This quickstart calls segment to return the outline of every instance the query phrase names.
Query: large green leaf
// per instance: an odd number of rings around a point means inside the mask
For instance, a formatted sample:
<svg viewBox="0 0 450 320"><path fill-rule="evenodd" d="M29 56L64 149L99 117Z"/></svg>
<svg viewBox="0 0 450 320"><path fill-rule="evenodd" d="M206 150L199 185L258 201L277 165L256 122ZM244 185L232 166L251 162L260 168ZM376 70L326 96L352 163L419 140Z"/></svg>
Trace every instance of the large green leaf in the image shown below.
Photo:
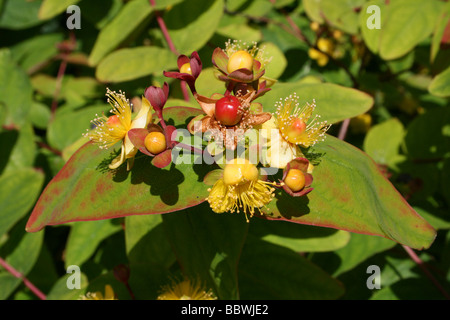
<svg viewBox="0 0 450 320"><path fill-rule="evenodd" d="M103 28L97 38L93 49L89 57L89 63L93 66L97 65L106 55L112 51L130 36L139 26L142 23L149 17L153 10L148 0L135 0L127 3L108 25Z"/></svg>
<svg viewBox="0 0 450 320"><path fill-rule="evenodd" d="M404 129L402 124L397 118L393 118L382 123L376 125L371 128L365 138L364 143L364 151L375 160L378 164L391 165L399 159L399 149L404 137Z"/></svg>
<svg viewBox="0 0 450 320"><path fill-rule="evenodd" d="M28 28L36 25L42 22L38 19L38 12L41 5L42 0L33 1L21 0L6 0L1 8L0 17L0 28L12 29L15 30Z"/></svg>
<svg viewBox="0 0 450 320"><path fill-rule="evenodd" d="M74 5L76 4L81 0L43 0L38 13L39 19L44 20L50 19L51 18L65 11L70 5Z"/></svg>
<svg viewBox="0 0 450 320"><path fill-rule="evenodd" d="M96 76L98 80L105 82L121 82L135 79L149 75L153 73L161 73L166 70L176 67L176 57L172 52L166 49L155 47L137 47L135 48L117 50L106 57L101 61L96 70Z"/></svg>
<svg viewBox="0 0 450 320"><path fill-rule="evenodd" d="M189 56L193 51L201 49L213 35L218 26L223 13L223 0L189 0L176 5L163 16L171 38L178 52Z"/></svg>
<svg viewBox="0 0 450 320"><path fill-rule="evenodd" d="M320 252L336 250L347 245L350 239L350 233L345 231L328 228L321 228L305 225L295 224L283 221L276 222L259 219L254 219L250 225L249 233L259 237L263 240L274 244L288 248L297 252Z"/></svg>
<svg viewBox="0 0 450 320"><path fill-rule="evenodd" d="M141 154L135 161L133 169L127 173L125 164L115 171L108 170L108 165L112 159L112 150L103 150L89 142L77 151L46 187L36 205L27 225L27 230L31 232L39 230L46 225L50 225L82 220L95 220L125 216L135 214L163 213L175 211L198 204L204 201L207 195L207 188L203 183L203 176L209 168L188 164L171 165L161 170L151 165L152 158ZM198 109L178 107L164 109L166 119L185 128L190 119L202 111Z"/></svg>
<svg viewBox="0 0 450 320"><path fill-rule="evenodd" d="M321 116L321 120L326 120L330 123L335 123L358 115L364 113L372 107L373 103L373 98L364 92L330 83L309 84L289 83L277 83L273 86L271 91L255 101L262 103L265 112L275 112L275 102L296 93L299 99L300 107L306 103L312 103L314 99L317 107L315 113Z"/></svg>
<svg viewBox="0 0 450 320"><path fill-rule="evenodd" d="M266 242L249 235L242 251L241 259L239 263L239 290L242 299L265 299L276 300L280 299L289 300L303 299L308 300L337 299L344 293L344 289L342 285L321 269L297 253L284 247L278 246L274 244Z"/></svg>
<svg viewBox="0 0 450 320"><path fill-rule="evenodd" d="M422 41L431 35L435 26L441 5L440 1L402 0L393 1L388 4L379 0L375 0L367 3L362 9L360 15L360 24L365 42L372 51L379 54L384 60L390 60L398 58L404 55L410 51ZM367 13L367 8L372 5L379 6L380 18L381 22L380 29L369 29L367 25L367 20L371 19L371 15L376 13Z"/></svg>
<svg viewBox="0 0 450 320"><path fill-rule="evenodd" d="M248 225L242 216L226 214L219 215L211 211L206 203L194 208L190 208L180 212L163 216L164 228L177 258L185 274L193 280L202 280L215 291L219 299L238 299L239 295L237 291L237 267L242 248L247 232Z"/></svg>
<svg viewBox="0 0 450 320"><path fill-rule="evenodd" d="M32 96L32 88L29 79L24 71L16 65L12 57L10 49L2 49L0 52L0 83L3 83L0 87L0 102L6 106L8 114L6 121L7 124L13 124L19 126L23 125L26 121L31 106Z"/></svg>
<svg viewBox="0 0 450 320"><path fill-rule="evenodd" d="M43 174L30 168L24 168L22 169L13 170L0 176L0 205L2 209L0 212L0 237L5 233L31 209L41 190L44 179Z"/></svg>
<svg viewBox="0 0 450 320"><path fill-rule="evenodd" d="M65 256L65 264L66 268L71 265L76 265L81 266L95 251L100 243L105 239L122 229L119 221L108 219L109 220L91 221L88 222L80 221L73 224L67 241Z"/></svg>
<svg viewBox="0 0 450 320"><path fill-rule="evenodd" d="M313 151L319 162L316 166L313 173L314 179L312 186L314 190L305 197L296 198L281 194L268 205L274 219L279 218L294 222L340 229L358 233L382 236L408 246L419 249L428 248L434 240L436 233L432 226L414 211L386 178L381 174L373 160L360 150L345 142L331 136L327 136L326 140L316 145Z"/></svg>
<svg viewBox="0 0 450 320"><path fill-rule="evenodd" d="M310 19L322 23L325 21L333 27L342 30L351 34L355 34L358 29L357 27L358 15L355 9L361 6L364 0L303 0L303 4Z"/></svg>
<svg viewBox="0 0 450 320"><path fill-rule="evenodd" d="M446 97L450 96L450 67L449 67L439 74L433 79L429 85L428 89L430 93L436 96L441 97Z"/></svg>
<svg viewBox="0 0 450 320"><path fill-rule="evenodd" d="M21 223L15 226L10 233L8 239L0 248L0 257L6 260L6 262L18 272L25 276L31 271L39 256L41 250L41 246L44 238L44 232L33 233L33 234L23 232L25 222L23 219ZM22 279L14 277L14 276L1 268L0 273L0 300L4 300L19 286L22 281Z"/></svg>

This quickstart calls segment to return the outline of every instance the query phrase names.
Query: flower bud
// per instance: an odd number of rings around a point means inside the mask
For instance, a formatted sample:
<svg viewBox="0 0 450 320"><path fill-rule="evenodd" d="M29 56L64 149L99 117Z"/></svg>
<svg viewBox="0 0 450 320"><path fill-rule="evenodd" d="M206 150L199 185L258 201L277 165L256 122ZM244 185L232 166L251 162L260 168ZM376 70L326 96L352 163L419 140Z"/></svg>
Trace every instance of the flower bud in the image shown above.
<svg viewBox="0 0 450 320"><path fill-rule="evenodd" d="M189 62L184 64L183 64L180 69L180 73L184 73L192 75L191 66Z"/></svg>
<svg viewBox="0 0 450 320"><path fill-rule="evenodd" d="M244 183L248 181L257 181L259 174L258 170L255 165L250 162L249 160L245 159L234 159L226 164L223 175L224 183L227 185L238 185Z"/></svg>
<svg viewBox="0 0 450 320"><path fill-rule="evenodd" d="M163 88L155 87L157 86L152 86L148 87L145 91L145 97L150 103L157 112L161 112L168 98L169 92L169 88L167 83L164 83Z"/></svg>
<svg viewBox="0 0 450 320"><path fill-rule="evenodd" d="M244 69L252 70L253 68L253 57L248 52L243 50L241 50L234 52L229 58L227 68L228 73L231 73L236 70L246 68Z"/></svg>
<svg viewBox="0 0 450 320"><path fill-rule="evenodd" d="M306 124L302 119L298 118L295 118L288 127L285 132L287 140L292 143L296 143L297 142L299 137L306 131Z"/></svg>
<svg viewBox="0 0 450 320"><path fill-rule="evenodd" d="M167 145L166 144L166 139L164 134L160 132L156 131L152 132L150 132L146 137L144 141L145 146L148 151L153 154L158 154L166 150Z"/></svg>
<svg viewBox="0 0 450 320"><path fill-rule="evenodd" d="M289 189L290 189L294 192L297 192L301 190L305 187L305 176L303 172L301 170L297 169L290 169L287 174L284 180L284 182Z"/></svg>

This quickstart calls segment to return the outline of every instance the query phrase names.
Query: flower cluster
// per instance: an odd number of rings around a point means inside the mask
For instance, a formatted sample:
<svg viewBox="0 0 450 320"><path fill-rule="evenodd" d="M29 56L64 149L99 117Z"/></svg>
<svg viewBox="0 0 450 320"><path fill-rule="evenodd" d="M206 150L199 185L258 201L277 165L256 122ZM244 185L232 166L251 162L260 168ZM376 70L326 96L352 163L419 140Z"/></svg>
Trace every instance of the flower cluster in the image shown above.
<svg viewBox="0 0 450 320"><path fill-rule="evenodd" d="M315 113L316 105L315 101L301 105L295 93L275 103L276 110L274 114L264 111L263 105L256 100L271 90L270 86L274 81L267 82L264 76L266 68L271 59L265 56L264 49L258 47L255 43L249 44L237 41L227 41L224 49L216 48L212 55L212 62L217 71L217 80L224 82L224 92L207 97L197 91L196 82L202 71L202 62L197 52L193 52L189 57L181 54L178 58L178 71L163 72L166 77L176 79L186 83L203 113L193 118L187 126L190 134L204 134L205 148L209 153L213 150L231 151L233 157L218 164L220 173L209 189L209 195L206 199L215 213L243 212L247 220L254 215L264 215L269 209L269 204L276 196L279 191L295 197L304 196L311 191L313 167L305 155L304 151L323 139L330 125L323 121L319 121L320 116ZM144 92L140 109L133 118L133 107L123 93L107 91L108 101L112 107L110 117L103 115L93 120L94 128L85 135L102 148L109 148L120 143L122 152L110 164L110 169L116 169L126 161L128 170L132 170L133 160L138 152L153 158L151 164L162 168L172 163L172 150L175 146L188 148L174 139L176 130L174 126L166 125L162 110L169 96L169 86L165 82L163 87L150 86ZM282 170L282 177L268 178L267 167ZM261 151L256 161L251 162L246 156L256 150ZM257 133L258 137L257 141L249 142L248 132ZM238 146L244 146L244 153L237 152Z"/></svg>

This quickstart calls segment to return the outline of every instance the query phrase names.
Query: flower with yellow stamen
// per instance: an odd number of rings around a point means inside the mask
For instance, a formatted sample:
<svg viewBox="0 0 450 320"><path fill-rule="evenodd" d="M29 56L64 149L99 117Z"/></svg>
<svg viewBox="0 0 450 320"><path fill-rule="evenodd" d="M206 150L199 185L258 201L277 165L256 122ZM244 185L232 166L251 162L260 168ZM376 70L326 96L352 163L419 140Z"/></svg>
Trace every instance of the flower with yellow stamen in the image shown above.
<svg viewBox="0 0 450 320"><path fill-rule="evenodd" d="M264 47L258 47L256 42L248 43L236 40L225 42L225 49L217 48L213 51L212 62L213 64L221 74L217 77L221 80L226 81L231 81L241 83L251 83L260 79L264 75L266 66L271 60L271 58L266 58L264 52Z"/></svg>
<svg viewBox="0 0 450 320"><path fill-rule="evenodd" d="M276 183L260 180L259 173L255 165L248 160L238 158L230 161L226 164L223 173L222 178L218 179L208 191L210 192L207 199L213 211L217 213L230 212L239 212L242 210L245 214L247 222L249 221L247 214L254 215L256 208L261 214L261 208L266 206L273 199L275 190L272 186Z"/></svg>
<svg viewBox="0 0 450 320"><path fill-rule="evenodd" d="M79 300L117 300L117 298L111 286L109 285L105 285L105 292L104 296L101 292L89 292L84 295L80 296Z"/></svg>
<svg viewBox="0 0 450 320"><path fill-rule="evenodd" d="M181 281L181 282L163 287L163 292L157 298L157 300L216 300L216 298L213 294L211 290L205 291L203 287L197 282L193 282L188 279Z"/></svg>
<svg viewBox="0 0 450 320"><path fill-rule="evenodd" d="M324 139L326 131L331 127L326 121L318 122L319 115L312 116L316 106L314 100L312 104L307 103L304 107L300 108L298 102L298 98L295 94L288 97L284 101L282 100L276 103L277 110L273 117L268 121L262 124L260 128L262 137L266 140L265 147L264 160L269 166L280 168L285 168L288 162L299 157L305 157L299 147L307 148Z"/></svg>
<svg viewBox="0 0 450 320"><path fill-rule="evenodd" d="M150 111L151 106L148 100L144 96L142 99L141 109L135 118L132 120L132 105L122 92L118 93L107 89L108 102L112 108L110 111L113 115L107 118L104 114L91 121L95 126L94 130L83 135L89 138L93 142L98 144L100 148L107 149L122 141L121 150L121 154L113 160L109 167L111 169L116 169L127 160L127 170L131 169L134 158L138 150L129 139L128 134L129 130L137 128L146 128L152 119L152 115Z"/></svg>

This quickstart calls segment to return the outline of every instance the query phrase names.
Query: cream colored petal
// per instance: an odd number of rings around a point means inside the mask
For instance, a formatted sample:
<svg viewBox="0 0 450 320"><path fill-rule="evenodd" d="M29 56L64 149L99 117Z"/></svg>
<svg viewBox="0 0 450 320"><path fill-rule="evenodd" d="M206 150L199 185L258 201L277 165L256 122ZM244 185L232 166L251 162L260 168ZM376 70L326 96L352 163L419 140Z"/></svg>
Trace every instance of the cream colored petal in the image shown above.
<svg viewBox="0 0 450 320"><path fill-rule="evenodd" d="M270 146L269 150L267 152L267 156L266 160L270 166L282 169L284 169L289 162L294 159L303 156L301 151L295 144L291 144L282 139L278 139L276 140L272 140Z"/></svg>
<svg viewBox="0 0 450 320"><path fill-rule="evenodd" d="M141 107L136 117L132 122L131 127L131 129L136 128L145 128L151 120L152 119L151 106L149 101L144 97L143 96Z"/></svg>
<svg viewBox="0 0 450 320"><path fill-rule="evenodd" d="M125 158L131 158L135 156L138 150L131 141L128 136L128 133L125 137L123 144L124 151L125 155Z"/></svg>
<svg viewBox="0 0 450 320"><path fill-rule="evenodd" d="M124 144L122 144L121 153L119 156L112 160L111 164L109 166L110 169L117 169L120 165L124 163L126 159L125 154L125 149Z"/></svg>

